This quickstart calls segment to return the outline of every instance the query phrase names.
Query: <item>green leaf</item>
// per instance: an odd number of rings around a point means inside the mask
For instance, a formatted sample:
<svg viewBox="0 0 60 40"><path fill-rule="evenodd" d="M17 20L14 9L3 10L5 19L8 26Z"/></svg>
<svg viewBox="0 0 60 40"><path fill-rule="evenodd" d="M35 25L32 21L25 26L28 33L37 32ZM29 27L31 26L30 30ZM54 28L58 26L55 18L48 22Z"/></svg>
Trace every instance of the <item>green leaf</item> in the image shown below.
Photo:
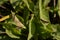
<svg viewBox="0 0 60 40"><path fill-rule="evenodd" d="M47 6L50 1L51 0L44 0L43 6L46 7L47 7Z"/></svg>
<svg viewBox="0 0 60 40"><path fill-rule="evenodd" d="M26 5L28 9L32 12L32 11L28 2L28 0L23 0L23 1Z"/></svg>
<svg viewBox="0 0 60 40"><path fill-rule="evenodd" d="M27 25L28 23L29 18L30 14L29 15L30 11L28 9L24 9L25 11L24 12L24 16L23 14L24 18L23 16L24 20L24 24Z"/></svg>
<svg viewBox="0 0 60 40"><path fill-rule="evenodd" d="M44 9L42 5L42 0L39 0L39 9L40 19L44 20L45 21L49 22L49 15L48 10Z"/></svg>
<svg viewBox="0 0 60 40"><path fill-rule="evenodd" d="M43 9L41 14L40 12L40 19L44 20L45 21L49 22L49 14L47 10L46 11L44 10Z"/></svg>
<svg viewBox="0 0 60 40"><path fill-rule="evenodd" d="M33 2L31 1L33 0L28 0L29 5L31 10L33 11L30 12L34 11L34 6L35 6Z"/></svg>
<svg viewBox="0 0 60 40"><path fill-rule="evenodd" d="M19 0L10 0L11 3L14 3L18 1Z"/></svg>
<svg viewBox="0 0 60 40"><path fill-rule="evenodd" d="M47 31L53 33L51 32L56 32L57 31L55 26L51 24L47 24L49 25L46 25L46 29Z"/></svg>
<svg viewBox="0 0 60 40"><path fill-rule="evenodd" d="M11 30L13 34L18 35L22 34L21 33L21 29L16 28L12 28L12 30Z"/></svg>
<svg viewBox="0 0 60 40"><path fill-rule="evenodd" d="M22 22L24 22L24 20L21 16L17 15L15 16Z"/></svg>
<svg viewBox="0 0 60 40"><path fill-rule="evenodd" d="M9 0L0 0L0 5L7 1Z"/></svg>
<svg viewBox="0 0 60 40"><path fill-rule="evenodd" d="M10 2L12 5L14 9L15 9L17 5L18 5L20 1L18 0L10 0Z"/></svg>
<svg viewBox="0 0 60 40"><path fill-rule="evenodd" d="M21 34L21 30L17 29L16 25L12 24L11 20L10 22L9 22L5 25L3 27L6 31L6 33L9 37L14 38L21 38L18 36L16 36Z"/></svg>
<svg viewBox="0 0 60 40"><path fill-rule="evenodd" d="M9 37L14 38L21 38L19 37L14 35L11 31L12 30L7 30L6 28L6 33Z"/></svg>
<svg viewBox="0 0 60 40"><path fill-rule="evenodd" d="M26 40L30 40L31 38L31 36L32 38L35 32L35 24L33 23L33 19L34 15L32 15L32 17L30 21L29 22L29 30L28 39Z"/></svg>
<svg viewBox="0 0 60 40"><path fill-rule="evenodd" d="M53 39L60 40L60 28L59 24L52 25L53 29L52 27L53 31L52 33Z"/></svg>
<svg viewBox="0 0 60 40"><path fill-rule="evenodd" d="M7 22L5 22L4 26L5 24L4 29L6 29L10 30L13 34L20 35L21 33L21 29L18 27L16 25L13 21L14 20L9 19L11 20L7 20Z"/></svg>

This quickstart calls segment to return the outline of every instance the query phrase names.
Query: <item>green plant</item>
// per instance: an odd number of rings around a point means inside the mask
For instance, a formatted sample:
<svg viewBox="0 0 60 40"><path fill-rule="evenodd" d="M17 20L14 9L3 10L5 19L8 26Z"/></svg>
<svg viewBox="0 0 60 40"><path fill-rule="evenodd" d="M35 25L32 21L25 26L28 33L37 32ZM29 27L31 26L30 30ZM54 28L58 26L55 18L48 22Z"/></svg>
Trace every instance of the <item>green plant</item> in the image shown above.
<svg viewBox="0 0 60 40"><path fill-rule="evenodd" d="M60 2L59 4L60 0L0 0L0 13L1 17L0 22L1 28L0 32L1 30L0 34L1 32L0 40L6 40L4 39L9 40L60 40L60 9L59 11L60 7Z"/></svg>

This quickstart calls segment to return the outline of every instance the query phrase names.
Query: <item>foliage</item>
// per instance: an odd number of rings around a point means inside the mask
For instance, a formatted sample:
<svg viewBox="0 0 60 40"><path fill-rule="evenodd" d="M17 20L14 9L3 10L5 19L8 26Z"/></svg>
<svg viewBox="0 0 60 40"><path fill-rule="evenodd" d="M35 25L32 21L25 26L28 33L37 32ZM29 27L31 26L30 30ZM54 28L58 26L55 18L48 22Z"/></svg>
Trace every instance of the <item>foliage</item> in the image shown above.
<svg viewBox="0 0 60 40"><path fill-rule="evenodd" d="M0 40L60 40L60 0L0 0Z"/></svg>

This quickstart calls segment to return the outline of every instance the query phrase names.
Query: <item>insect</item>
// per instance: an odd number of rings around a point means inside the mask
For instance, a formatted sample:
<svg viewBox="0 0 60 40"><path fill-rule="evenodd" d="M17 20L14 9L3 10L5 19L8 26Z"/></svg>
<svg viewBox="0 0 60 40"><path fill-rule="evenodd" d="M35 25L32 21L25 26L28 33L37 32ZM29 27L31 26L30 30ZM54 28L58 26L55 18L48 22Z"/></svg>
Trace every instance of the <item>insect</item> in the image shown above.
<svg viewBox="0 0 60 40"><path fill-rule="evenodd" d="M20 28L25 28L25 27L21 22L20 20L19 22L19 20L16 16L14 12L10 12L12 13L12 17L13 21L17 24L15 25L18 26Z"/></svg>
<svg viewBox="0 0 60 40"><path fill-rule="evenodd" d="M25 27L19 20L16 16L14 17L13 18L14 23L15 22L17 27L21 28L25 28ZM0 17L0 22L1 22L11 17L9 16L11 15L6 15L8 16L5 16L1 18Z"/></svg>

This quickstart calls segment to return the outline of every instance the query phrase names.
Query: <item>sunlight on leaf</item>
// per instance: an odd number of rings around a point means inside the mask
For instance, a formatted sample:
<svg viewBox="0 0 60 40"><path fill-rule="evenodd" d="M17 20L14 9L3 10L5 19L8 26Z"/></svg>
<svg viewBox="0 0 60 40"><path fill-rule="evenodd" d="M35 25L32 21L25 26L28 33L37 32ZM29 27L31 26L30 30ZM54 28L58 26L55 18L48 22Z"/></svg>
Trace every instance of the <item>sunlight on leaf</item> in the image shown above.
<svg viewBox="0 0 60 40"><path fill-rule="evenodd" d="M14 34L13 35L11 31L6 29L6 32L9 37L14 38L18 38L20 37L16 36Z"/></svg>
<svg viewBox="0 0 60 40"><path fill-rule="evenodd" d="M39 0L39 9L40 19L44 20L45 21L49 22L49 14L47 10L45 9L43 9L42 2L42 0Z"/></svg>

